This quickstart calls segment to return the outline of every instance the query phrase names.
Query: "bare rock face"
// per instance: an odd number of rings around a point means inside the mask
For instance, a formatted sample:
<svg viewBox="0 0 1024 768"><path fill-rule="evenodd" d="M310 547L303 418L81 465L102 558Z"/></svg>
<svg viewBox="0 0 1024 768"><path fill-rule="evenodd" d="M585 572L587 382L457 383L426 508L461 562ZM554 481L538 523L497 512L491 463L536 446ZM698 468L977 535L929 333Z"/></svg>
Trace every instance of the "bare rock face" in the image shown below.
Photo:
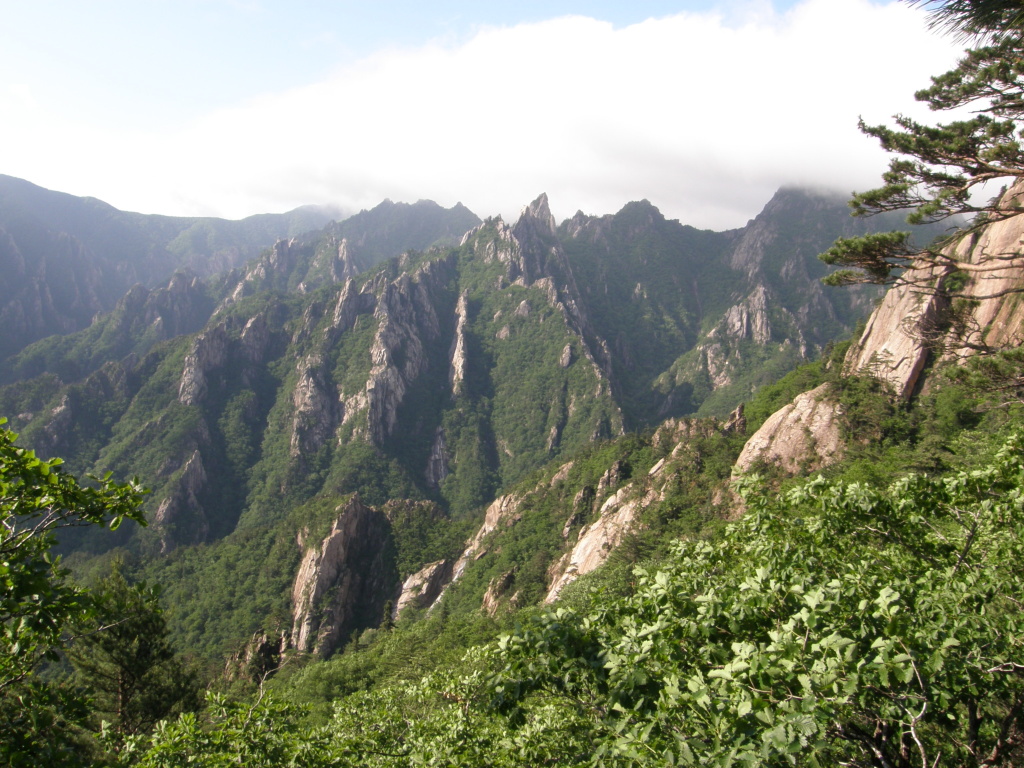
<svg viewBox="0 0 1024 768"><path fill-rule="evenodd" d="M671 455L656 462L645 476L620 487L601 502L597 519L580 530L575 546L549 568L550 587L544 602L548 604L555 602L564 588L581 576L594 570L605 563L613 550L620 545L625 537L638 529L640 514L650 506L665 499L668 486L679 467L673 460L682 453L691 438L712 433L718 428L708 419L685 419L670 422L659 431L663 441L670 438L679 440ZM568 539L570 531L581 520L578 508L592 497L591 489L584 487L574 501L574 513L567 521L562 533L564 539ZM604 476L614 475L622 469L616 463Z"/></svg>
<svg viewBox="0 0 1024 768"><path fill-rule="evenodd" d="M923 339L923 330L937 322L946 302L939 297L920 292L907 286L893 288L886 294L881 304L872 314L858 343L849 350L844 365L844 372L849 375L869 375L877 377L889 383L898 396L906 398L914 391L929 354L929 349ZM938 270L932 270L929 276L937 280L943 276Z"/></svg>
<svg viewBox="0 0 1024 768"><path fill-rule="evenodd" d="M598 517L592 524L583 527L573 548L549 568L550 586L545 600L547 604L555 602L564 588L581 576L594 570L605 563L613 550L620 545L626 536L637 529L639 516L647 507L664 499L666 485L676 470L668 459L660 459L648 472L642 480L628 483L603 500L598 511ZM567 534L574 523L574 516L569 518L563 531L563 538L568 538ZM619 468L613 466L609 472Z"/></svg>
<svg viewBox="0 0 1024 768"><path fill-rule="evenodd" d="M664 500L679 469L700 459L694 442L722 431L722 425L714 420L693 418L667 421L655 434L655 442L666 454L643 475L628 477L629 469L620 461L613 462L598 481L597 488L585 485L572 497L572 510L562 528L562 536L568 551L548 568L549 589L545 602L554 602L567 585L602 565L623 540L641 525L640 515L651 506ZM491 546L500 546L500 539L492 539L503 529L516 525L530 505L535 492L556 489L568 480L575 463L569 462L557 469L551 477L522 495L509 495L499 498L487 509L483 525L467 543L463 552L451 569L450 583L457 581L473 563L486 555ZM516 601L515 572L509 571L491 580L483 600L482 609L492 615L505 605ZM675 446L671 452L667 451L669 445Z"/></svg>
<svg viewBox="0 0 1024 768"><path fill-rule="evenodd" d="M227 358L229 340L226 325L221 323L196 337L186 358L179 384L179 402L185 405L196 405L205 397L207 390L207 377L212 370L223 365Z"/></svg>
<svg viewBox="0 0 1024 768"><path fill-rule="evenodd" d="M425 478L429 486L436 489L447 477L449 473L448 454L443 427L438 426L433 441L425 473Z"/></svg>
<svg viewBox="0 0 1024 768"><path fill-rule="evenodd" d="M404 272L394 279L382 271L358 289L352 279L347 280L339 293L332 310L311 307L301 325L301 338L311 340L315 350L298 365L299 381L293 395L294 423L291 451L293 459L324 445L341 425L351 425L337 437L345 442L362 438L380 447L394 433L398 422L398 412L409 390L428 369L427 348L441 337L441 329L435 305L446 289L453 273L454 257L450 255L426 263L414 272ZM364 383L342 385L334 380L334 371L325 361L330 359L330 348L347 332L367 322L377 328L369 350L371 367ZM327 327L314 339L313 335L324 319L328 319Z"/></svg>
<svg viewBox="0 0 1024 768"><path fill-rule="evenodd" d="M105 283L117 275L111 270L104 269L96 257L81 241L65 232L47 231L42 228L21 232L0 228L0 274L4 274L4 294L0 299L0 321L7 333L0 341L0 359L14 353L33 341L51 334L68 333L87 326L94 315L110 307Z"/></svg>
<svg viewBox="0 0 1024 768"><path fill-rule="evenodd" d="M777 304L771 292L763 283L758 283L744 299L727 310L720 321L704 337L696 347L697 357L696 370L706 375L715 390L732 384L738 371L742 371L747 362L740 342L751 341L763 347L774 341L782 346L795 345L801 357L806 359L808 348L797 319L789 310ZM790 330L777 332L770 322L768 310L770 304L774 304L774 312Z"/></svg>
<svg viewBox="0 0 1024 768"><path fill-rule="evenodd" d="M217 312L249 295L256 293L260 288L272 283L276 280L286 279L288 275L294 268L300 249L296 247L297 243L295 238L288 240L284 239L277 241L273 247L263 254L259 258L244 274L231 293L222 303Z"/></svg>
<svg viewBox="0 0 1024 768"><path fill-rule="evenodd" d="M453 397L458 397L461 392L466 368L466 327L468 316L467 291L462 291L456 306L456 328L450 352L449 382Z"/></svg>
<svg viewBox="0 0 1024 768"><path fill-rule="evenodd" d="M749 296L742 302L728 309L719 328L709 334L710 338L718 332L736 339L752 339L759 344L763 345L768 343L771 338L771 327L767 316L768 298L768 292L764 285L759 284Z"/></svg>
<svg viewBox="0 0 1024 768"><path fill-rule="evenodd" d="M599 480L596 492L596 496L599 500L605 498L605 494L619 486L623 479L625 468L621 461L617 460L605 471Z"/></svg>
<svg viewBox="0 0 1024 768"><path fill-rule="evenodd" d="M561 368L568 368L573 361L572 347L571 344L566 344L560 357L559 364Z"/></svg>
<svg viewBox="0 0 1024 768"><path fill-rule="evenodd" d="M202 282L196 277L180 272L173 275L166 286L151 290L139 284L132 286L121 298L108 318L112 326L108 333L136 336L144 334L155 342L199 331L209 318L210 311Z"/></svg>
<svg viewBox="0 0 1024 768"><path fill-rule="evenodd" d="M990 224L972 236L961 241L956 246L957 258L975 265L976 271L966 268L971 280L963 292L977 303L972 309L970 321L962 337L949 337L944 345L948 359L962 360L976 353L979 348L996 349L1020 346L1024 341L1024 314L1020 310L1020 296L1024 289L1024 260L1020 256L1024 248L1024 217L1016 214L1010 218ZM1024 183L1018 183L1005 194L1000 204L1017 210L1024 202ZM1008 256L1014 257L1007 261L1003 260Z"/></svg>
<svg viewBox="0 0 1024 768"><path fill-rule="evenodd" d="M425 372L427 364L425 345L440 337L440 327L432 296L443 284L454 263L450 258L428 263L411 275L404 273L397 279L382 287L375 312L379 327L370 351L373 365L365 388L368 436L374 444L381 445L394 431L398 418L398 409L413 381Z"/></svg>
<svg viewBox="0 0 1024 768"><path fill-rule="evenodd" d="M746 418L744 414L744 404L740 403L735 410L731 413L722 427L723 431L728 434L735 433L741 434L746 432L747 424Z"/></svg>
<svg viewBox="0 0 1024 768"><path fill-rule="evenodd" d="M735 472L748 472L758 460L777 464L790 474L796 474L802 470L820 468L841 459L844 448L839 421L841 406L829 397L830 385L824 384L796 397L793 402L774 413L746 443L735 465Z"/></svg>
<svg viewBox="0 0 1024 768"><path fill-rule="evenodd" d="M525 208L511 229L498 220L498 237L481 247L483 257L499 260L506 265L508 282L546 290L548 303L561 314L568 330L580 339L583 355L593 368L599 380L610 389L612 378L611 354L606 341L595 332L587 314L569 261L557 238L555 221L550 212L547 195L543 194ZM527 317L532 309L524 299L513 313L518 317ZM622 425L617 425L616 433L623 433ZM568 367L572 362L571 356L563 367ZM503 329L499 338L508 337Z"/></svg>
<svg viewBox="0 0 1024 768"><path fill-rule="evenodd" d="M265 357L270 339L270 332L265 314L261 312L249 319L243 329L240 338L240 345L242 356L247 362L254 364L261 363Z"/></svg>
<svg viewBox="0 0 1024 768"><path fill-rule="evenodd" d="M494 617L498 611L507 594L515 588L515 570L510 570L492 579L482 599L481 610L489 616ZM508 600L509 607L515 607L519 593L515 592Z"/></svg>
<svg viewBox="0 0 1024 768"><path fill-rule="evenodd" d="M288 633L257 631L241 650L230 656L225 666L224 679L229 682L237 680L246 680L253 683L260 684L280 667L281 659L288 647Z"/></svg>
<svg viewBox="0 0 1024 768"><path fill-rule="evenodd" d="M907 281L916 285L903 285L892 288L871 316L859 342L848 353L844 366L844 373L873 375L888 382L900 397L910 397L919 385L920 376L932 349L936 349L948 360L963 360L977 353L979 348L996 349L1019 346L1024 340L1024 315L1019 310L1019 296L1024 284L1024 265L1019 258L1006 259L1007 255L1020 254L1024 245L1024 217L1015 215L1007 219L995 222L949 246L947 252L964 265L964 272L971 280L960 292L975 301L963 329L943 333L944 316L950 303L928 287L941 288L952 272L951 266L922 266L907 273ZM1000 204L1005 207L1015 207L1024 200L1024 185L1017 185L1005 194Z"/></svg>
<svg viewBox="0 0 1024 768"><path fill-rule="evenodd" d="M561 466L555 473L548 484L553 487L564 481L568 478L570 472L575 465L575 461L569 461Z"/></svg>
<svg viewBox="0 0 1024 768"><path fill-rule="evenodd" d="M409 576L402 585L399 596L395 602L392 612L392 617L396 619L400 617L403 611L410 606L421 608L432 605L439 597L451 579L452 569L452 562L442 560L427 565L415 573Z"/></svg>
<svg viewBox="0 0 1024 768"><path fill-rule="evenodd" d="M290 451L290 455L294 458L315 452L326 443L331 436L339 420L340 405L338 396L333 390L323 369L324 361L319 355L313 354L299 363L299 379L292 394L294 411Z"/></svg>
<svg viewBox="0 0 1024 768"><path fill-rule="evenodd" d="M305 293L326 282L336 283L345 281L355 276L359 271L349 253L348 241L344 238L339 239L333 234L318 246L306 277L298 287L299 293Z"/></svg>
<svg viewBox="0 0 1024 768"><path fill-rule="evenodd" d="M453 565L450 572L450 578L444 588L458 580L464 573L468 565L485 554L484 544L487 538L501 526L510 526L522 518L522 512L520 506L522 498L514 494L509 494L496 499L486 510L484 522L473 537L467 542L463 552ZM432 608L437 605L444 593L443 588L431 605Z"/></svg>
<svg viewBox="0 0 1024 768"><path fill-rule="evenodd" d="M209 533L209 525L206 513L200 501L199 497L207 482L207 476L203 463L201 454L197 448L191 455L172 487L170 492L160 504L154 516L154 525L161 533L161 551L166 553L180 544L201 542L205 540Z"/></svg>
<svg viewBox="0 0 1024 768"><path fill-rule="evenodd" d="M397 577L387 566L385 554L389 535L388 522L383 514L365 506L354 495L347 504L338 509L339 515L323 540L305 547L292 591L293 615L291 643L296 650L328 656L355 631L378 623L382 616L387 596L393 594Z"/></svg>
<svg viewBox="0 0 1024 768"><path fill-rule="evenodd" d="M183 273L173 275L166 287L146 292L144 304L138 314L142 315L146 324L159 327L158 339L166 339L195 331L208 320L209 310L205 305L203 284L199 278ZM123 299L127 301L132 291ZM132 313L124 313L130 318Z"/></svg>
<svg viewBox="0 0 1024 768"><path fill-rule="evenodd" d="M361 314L372 313L376 306L376 298L372 293L357 291L354 282L351 278L346 281L337 301L334 312L331 330L335 337L353 328L357 318Z"/></svg>

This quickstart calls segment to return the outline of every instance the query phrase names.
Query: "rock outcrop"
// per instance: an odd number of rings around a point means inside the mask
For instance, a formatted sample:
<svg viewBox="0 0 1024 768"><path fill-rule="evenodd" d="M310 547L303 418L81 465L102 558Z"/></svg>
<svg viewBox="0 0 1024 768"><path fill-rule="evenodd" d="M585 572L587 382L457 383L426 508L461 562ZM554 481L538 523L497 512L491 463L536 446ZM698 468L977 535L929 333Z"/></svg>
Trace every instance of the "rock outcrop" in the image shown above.
<svg viewBox="0 0 1024 768"><path fill-rule="evenodd" d="M734 339L751 339L761 345L767 344L771 339L771 327L768 317L768 308L769 298L767 289L764 285L758 284L749 296L742 302L729 308L726 312L720 325L720 332ZM716 330L708 334L709 338L716 335Z"/></svg>
<svg viewBox="0 0 1024 768"><path fill-rule="evenodd" d="M409 607L423 608L433 605L439 598L447 584L451 581L452 563L448 561L442 560L427 565L408 577L403 583L398 597L394 603L391 616L395 619L400 617L404 610Z"/></svg>
<svg viewBox="0 0 1024 768"><path fill-rule="evenodd" d="M516 576L515 570L510 570L498 576L491 580L481 602L481 611L494 618L503 602L510 608L517 607L519 592L513 592L515 586Z"/></svg>
<svg viewBox="0 0 1024 768"><path fill-rule="evenodd" d="M180 473L172 482L169 492L160 504L154 515L154 527L160 532L161 552L167 552L182 544L203 542L209 534L209 523L206 512L200 500L200 496L207 483L207 476L200 451L196 449L186 462Z"/></svg>
<svg viewBox="0 0 1024 768"><path fill-rule="evenodd" d="M286 632L277 632L257 631L252 637L240 650L229 657L224 669L224 680L228 682L243 680L260 685L281 666L282 659L288 648L288 637Z"/></svg>
<svg viewBox="0 0 1024 768"><path fill-rule="evenodd" d="M375 316L380 323L370 351L373 366L365 387L368 436L374 444L381 445L393 432L398 421L398 409L411 385L427 368L426 346L438 339L440 328L433 297L450 276L454 259L447 258L429 262L412 274L406 273L386 285L379 296Z"/></svg>
<svg viewBox="0 0 1024 768"><path fill-rule="evenodd" d="M466 328L468 317L467 292L463 291L460 295L456 307L456 326L449 356L449 385L451 389L452 397L457 397L461 394L466 368Z"/></svg>
<svg viewBox="0 0 1024 768"><path fill-rule="evenodd" d="M638 495L633 483L623 487L606 499L601 506L598 519L592 524L583 528L574 547L550 568L551 584L544 603L551 603L557 600L562 590L579 577L594 570L605 562L611 553L634 528L640 511L661 498L659 493L652 489Z"/></svg>
<svg viewBox="0 0 1024 768"><path fill-rule="evenodd" d="M924 264L908 271L897 285L891 289L871 316L863 334L846 356L844 373L874 376L888 382L899 397L908 398L919 388L921 374L932 355L948 360L962 361L981 351L1019 346L1024 340L1024 316L1019 310L1019 297L1024 290L1024 259L1018 257L1024 250L1024 217L1017 214L994 222L948 246L945 252L951 261L940 264ZM1024 197L1024 184L1018 184L1003 195L999 206L1015 211ZM957 277L966 278L966 285L951 292L961 298L950 299L946 293L951 281Z"/></svg>
<svg viewBox="0 0 1024 768"><path fill-rule="evenodd" d="M710 419L680 419L667 421L656 432L653 441L656 446L675 445L669 455L656 462L645 475L622 484L624 468L620 462L615 462L604 474L599 482L595 502L599 504L594 521L580 528L572 548L549 567L549 588L544 602L550 604L557 600L564 588L583 575L592 572L603 564L624 539L639 528L641 513L665 499L669 484L690 458L687 454L692 441L722 430L722 425ZM574 499L573 515L567 520L562 532L563 539L572 542L571 533L582 517L578 508L580 503L592 497L584 487ZM605 496L613 488L617 489Z"/></svg>
<svg viewBox="0 0 1024 768"><path fill-rule="evenodd" d="M796 397L793 402L773 414L747 442L735 464L736 472L748 472L758 461L777 465L790 474L821 468L840 459L843 455L844 445L842 438L840 418L842 412L841 405L831 398L829 384L824 384Z"/></svg>
<svg viewBox="0 0 1024 768"><path fill-rule="evenodd" d="M857 344L851 347L844 363L844 373L874 376L887 382L899 397L907 398L913 393L928 359L931 349L925 338L925 330L937 326L948 303L937 294L923 292L909 286L898 286L888 292L880 305L872 314ZM927 279L937 284L946 277L948 270L930 270Z"/></svg>
<svg viewBox="0 0 1024 768"><path fill-rule="evenodd" d="M217 309L218 314L227 307L260 290L284 286L295 269L297 262L302 256L303 250L295 238L279 240L244 271L235 286Z"/></svg>
<svg viewBox="0 0 1024 768"><path fill-rule="evenodd" d="M338 515L326 537L305 547L292 590L293 620L290 645L301 652L310 652L327 657L356 631L378 624L382 617L386 601L395 591L397 576L389 566L386 554L389 540L389 526L384 514L362 504L356 495L338 509Z"/></svg>
<svg viewBox="0 0 1024 768"><path fill-rule="evenodd" d="M185 405L197 405L207 395L207 380L211 371L224 365L227 359L229 340L225 323L219 323L209 330L198 335L193 342L189 352L186 356L179 384L178 401Z"/></svg>
<svg viewBox="0 0 1024 768"><path fill-rule="evenodd" d="M424 475L427 483L432 488L438 489L441 484L449 475L449 459L443 427L438 426L436 430Z"/></svg>
<svg viewBox="0 0 1024 768"><path fill-rule="evenodd" d="M444 584L431 604L432 608L438 604L450 584L460 579L469 565L486 554L485 543L492 534L499 529L512 525L523 517L520 507L521 497L513 493L499 497L487 507L482 525L467 543L462 553L445 573Z"/></svg>
<svg viewBox="0 0 1024 768"><path fill-rule="evenodd" d="M298 381L292 393L293 417L290 454L293 459L313 454L330 439L340 419L342 406L325 370L322 356L314 354L300 361L298 368Z"/></svg>

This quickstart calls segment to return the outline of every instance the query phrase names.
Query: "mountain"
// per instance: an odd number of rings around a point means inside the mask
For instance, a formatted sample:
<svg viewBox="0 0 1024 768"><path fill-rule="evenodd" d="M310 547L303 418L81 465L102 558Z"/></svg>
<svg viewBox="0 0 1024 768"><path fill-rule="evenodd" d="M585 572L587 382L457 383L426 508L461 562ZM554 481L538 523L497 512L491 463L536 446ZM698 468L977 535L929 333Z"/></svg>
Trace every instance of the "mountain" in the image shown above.
<svg viewBox="0 0 1024 768"><path fill-rule="evenodd" d="M50 191L19 179L0 175L0 270L11 287L0 304L0 319L9 332L0 342L0 359L15 353L33 341L54 334L66 334L86 328L97 314L110 312L130 289L137 285L150 290L167 284L175 272L205 277L240 267L275 242L325 227L338 212L309 205L283 214L260 214L236 221L205 217L175 217L122 212L98 200ZM354 268L362 270L409 247L422 248L456 238L479 220L461 204L449 211L425 200L412 206L387 202L333 225L339 243L347 238ZM196 329L193 324L166 331L170 335Z"/></svg>
<svg viewBox="0 0 1024 768"><path fill-rule="evenodd" d="M324 226L332 217L328 211L307 206L285 214L258 215L237 222L211 218L173 217L122 212L94 198L82 198L48 190L10 176L0 176L0 267L11 290L0 304L0 319L10 331L0 342L0 357L6 357L39 338L56 333L65 334L87 327L95 315L112 310L119 299L135 284L151 287L166 283L175 271L186 270L206 276L244 263L277 239Z"/></svg>
<svg viewBox="0 0 1024 768"><path fill-rule="evenodd" d="M40 454L63 456L71 470L142 476L151 488L149 529L68 536L63 545L81 563L115 545L127 548L175 604L179 634L210 655L224 655L261 626L289 627L293 642L327 655L356 630L376 624L407 578L440 588L459 573L461 594L481 594L483 573L520 601L539 600L587 562L600 563L630 529L629 510L575 555L569 537L613 508L634 510L649 491L677 510L679 491L633 483L613 505L604 505L647 461L638 457L594 466L573 490L572 516L554 496L530 496L570 533L505 560L464 554L492 504L526 520L523 502L497 502L543 467L564 466L596 445L694 413L726 414L758 387L817 354L866 316L874 293L822 288L816 255L840 235L866 230L864 221L850 219L841 198L783 189L747 227L723 233L700 231L666 219L647 201L631 203L612 216L576 216L557 226L542 195L511 225L497 218L480 221L465 209L390 203L276 244L245 265L207 278L175 276L162 288L135 287L87 328L30 345L4 362L0 411ZM710 461L709 455L679 450L678 461Z"/></svg>
<svg viewBox="0 0 1024 768"><path fill-rule="evenodd" d="M979 362L988 369L975 369L978 389L1002 392L1002 407L1016 399L1022 381L1013 361L1001 358L999 354L1019 348L1024 338L1024 318L1018 309L1024 288L1024 270L1015 254L1024 235L1024 225L1016 215L989 223L969 236L956 240L945 249L946 263L920 264L908 270L873 310L860 336L852 341L843 359L835 366L840 375L801 394L773 414L749 440L737 461L737 471L747 471L759 464L773 464L791 475L810 468L824 467L842 460L850 447L850 436L842 434L841 426L851 408L850 383L867 378L904 404L941 388L942 378L931 374L943 368L950 379ZM1001 194L1002 205L1016 210L1024 192L1024 186L1017 184ZM964 412L970 408L964 401L955 407ZM971 418L954 412L956 420Z"/></svg>
<svg viewBox="0 0 1024 768"><path fill-rule="evenodd" d="M815 257L837 237L864 231L866 223L851 218L841 197L795 189L781 189L758 216L741 229L723 233L700 231L666 219L648 202L631 203L614 216L596 218L579 215L562 225L566 250L599 335L608 342L612 379L630 427L652 426L666 418L692 413L724 415L761 385L769 383L800 362L818 356L828 343L847 334L866 315L877 292L868 290L836 291L818 283L827 270ZM870 227L885 229L895 224L891 219L871 222Z"/></svg>

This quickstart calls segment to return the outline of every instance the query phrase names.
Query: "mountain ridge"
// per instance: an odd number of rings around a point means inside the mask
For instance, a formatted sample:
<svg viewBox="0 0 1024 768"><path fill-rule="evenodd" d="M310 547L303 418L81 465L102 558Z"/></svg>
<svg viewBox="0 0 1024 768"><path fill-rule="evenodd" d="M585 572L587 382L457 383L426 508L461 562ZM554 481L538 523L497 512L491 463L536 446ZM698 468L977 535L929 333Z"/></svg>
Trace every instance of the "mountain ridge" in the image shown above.
<svg viewBox="0 0 1024 768"><path fill-rule="evenodd" d="M112 471L121 478L140 474L152 487L148 530L118 532L115 543L156 564L198 558L197 569L216 568L201 552L229 552L247 578L268 581L256 616L251 601L217 607L222 622L204 643L220 644L251 636L271 615L288 625L336 626L344 615L344 630L320 651L379 618L371 609L331 608L336 619L297 618L287 596L304 592L294 584L297 561L284 542L294 541L304 510L317 510L320 529L353 492L367 510L393 502L427 505L375 525L375 539L394 549L401 571L372 555L386 592L430 564L452 563L488 506L543 466L571 460L587 447L706 410L725 415L755 387L819 353L828 342L850 331L868 300L854 292L822 289L815 280L816 256L838 235L862 227L837 200L783 189L746 228L716 234L681 225L642 200L602 217L579 215L557 224L542 194L511 224L422 201L412 205L387 203L312 232L279 240L246 264L207 278L176 276L163 288L134 288L86 330L37 342L6 361L0 408L43 455L62 455L74 471ZM526 572L497 571L489 603L497 606L519 589L541 598L580 569L584 549L613 551L628 529L640 502L625 492L615 503L622 525L598 527L596 515L631 474L626 468L590 482L589 501L579 501L577 522L551 522L570 537L592 524L578 557L548 551ZM105 545L87 537L64 544L81 559L101 555ZM246 564L238 543L260 538L268 564ZM636 487L674 498L659 476ZM408 544L424 525L429 546ZM449 569L439 566L432 577L435 590ZM680 461L702 455L680 448Z"/></svg>

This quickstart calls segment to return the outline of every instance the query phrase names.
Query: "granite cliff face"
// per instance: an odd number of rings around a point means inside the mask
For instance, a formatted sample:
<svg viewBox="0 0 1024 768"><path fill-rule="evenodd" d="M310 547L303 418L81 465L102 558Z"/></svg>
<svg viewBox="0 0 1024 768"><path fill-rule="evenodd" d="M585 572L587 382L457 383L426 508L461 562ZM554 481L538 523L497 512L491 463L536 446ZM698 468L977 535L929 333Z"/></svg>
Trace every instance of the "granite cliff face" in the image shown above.
<svg viewBox="0 0 1024 768"><path fill-rule="evenodd" d="M174 478L169 492L161 502L153 517L153 525L159 532L161 540L161 551L165 553L181 544L198 543L205 541L209 533L209 522L200 497L207 483L207 476L200 452L197 448L189 458L178 474Z"/></svg>
<svg viewBox="0 0 1024 768"><path fill-rule="evenodd" d="M958 277L965 278L966 284L955 291L964 298L950 300L943 294L956 270L952 265L922 266L907 273L907 285L898 285L888 292L881 304L873 313L860 339L850 350L845 362L845 371L850 374L866 373L884 379L900 397L909 398L921 385L921 373L932 359L964 360L979 352L1019 346L1024 339L1024 316L1019 310L1019 298L1024 287L1024 266L1019 259L1005 258L1021 252L1024 241L1024 223L1019 215L991 224L949 246L948 251L954 259L965 266ZM1019 185L1004 194L1003 206L1017 206L1024 197L1024 187Z"/></svg>
<svg viewBox="0 0 1024 768"><path fill-rule="evenodd" d="M924 374L930 363L963 362L977 353L1021 346L1024 336L1024 315L1019 311L1020 297L1024 291L1024 265L1017 256L1024 246L1024 217L1015 216L986 226L948 246L950 264L923 264L909 271L901 282L887 292L870 316L861 337L850 347L843 364L843 374L875 377L885 382L897 398L908 400L927 385ZM772 415L747 443L735 466L738 472L749 471L759 460L775 464L790 474L822 467L842 457L844 449L841 426L843 407L827 384L798 396L793 402ZM1002 205L1014 209L1024 197L1024 187L1017 186L1004 194Z"/></svg>
<svg viewBox="0 0 1024 768"><path fill-rule="evenodd" d="M785 472L792 475L821 468L842 459L844 449L841 425L842 408L828 384L823 385L797 396L794 401L773 414L747 442L736 462L735 469L738 473L748 472L761 462L777 465Z"/></svg>
<svg viewBox="0 0 1024 768"><path fill-rule="evenodd" d="M338 509L338 516L327 535L321 540L308 542L300 531L299 544L303 553L292 591L293 619L291 646L299 651L328 656L356 631L379 623L388 597L393 591L397 576L387 559L388 529L386 517L380 512L365 506L354 496L345 506Z"/></svg>

